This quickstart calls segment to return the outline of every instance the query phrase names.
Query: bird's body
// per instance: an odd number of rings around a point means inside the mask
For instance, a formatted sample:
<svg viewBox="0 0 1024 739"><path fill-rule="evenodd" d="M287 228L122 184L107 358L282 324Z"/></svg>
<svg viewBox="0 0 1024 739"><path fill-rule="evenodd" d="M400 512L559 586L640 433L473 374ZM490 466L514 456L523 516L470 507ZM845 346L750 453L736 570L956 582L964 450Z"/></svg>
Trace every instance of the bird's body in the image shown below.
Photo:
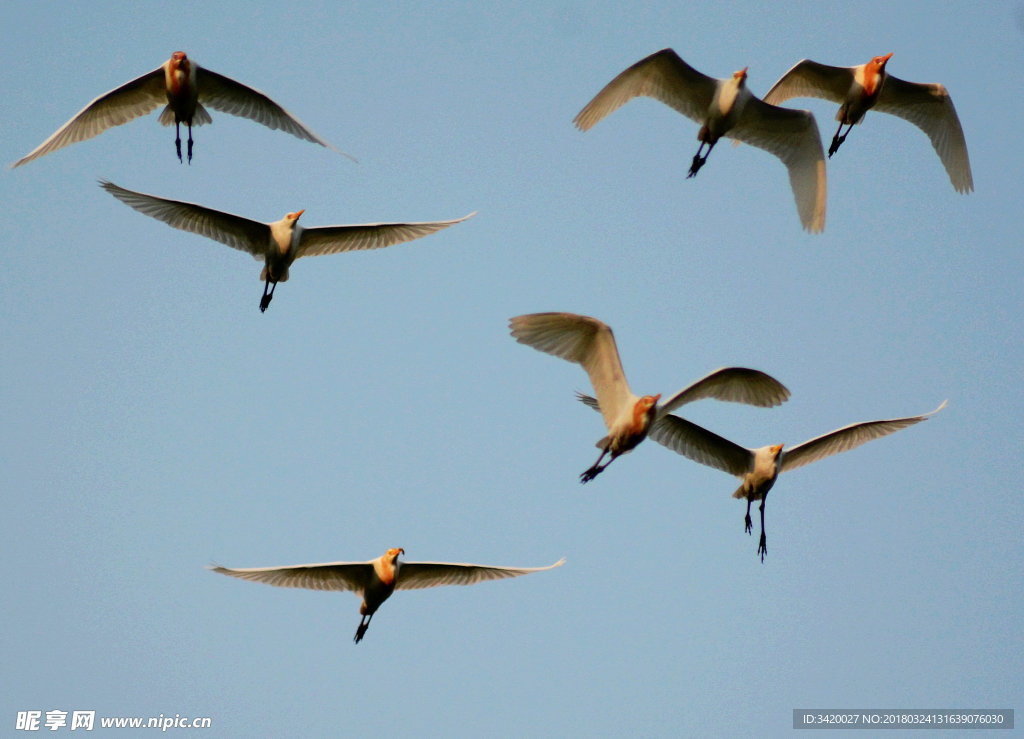
<svg viewBox="0 0 1024 739"><path fill-rule="evenodd" d="M867 63L852 67L835 67L804 59L797 63L779 79L764 98L766 102L777 105L795 97L816 97L840 103L836 118L839 124L828 151L829 158L839 149L854 125L860 124L869 110L873 109L898 116L917 126L928 136L957 192L965 193L973 190L973 179L964 134L951 98L943 85L906 82L887 73L886 66L893 53L874 57ZM848 126L846 133L841 135L843 126Z"/></svg>
<svg viewBox="0 0 1024 739"><path fill-rule="evenodd" d="M301 139L330 148L334 148L286 110L263 93L229 78L201 67L189 59L184 52L177 51L158 68L94 99L33 151L12 165L16 167L65 146L91 138L114 126L121 125L153 111L162 104L167 104L158 120L163 125L176 127L176 147L179 160L183 160L181 148L180 125L184 123L188 129L187 159L191 162L193 146L191 127L213 122L205 106L231 114L248 118L273 129L280 129Z"/></svg>
<svg viewBox="0 0 1024 739"><path fill-rule="evenodd" d="M212 119L199 102L198 65L191 63L183 51L173 52L171 59L163 64L167 105L160 117L161 124L168 125L173 121L176 128L176 146L178 158L182 160L180 132L180 123L185 122L188 128L188 161L191 162L193 146L191 131L193 125L199 126L205 123L211 123Z"/></svg>
<svg viewBox="0 0 1024 739"><path fill-rule="evenodd" d="M402 562L397 558L405 553L403 548L391 548L382 556L367 562L340 562L264 568L235 569L218 566L208 567L213 571L238 578L277 586L323 590L351 591L363 597L360 607L361 620L354 639L357 644L365 634L373 615L395 590L426 588L443 585L467 585L490 580L509 578L555 568L563 564L563 559L548 567L517 568L459 563L427 562Z"/></svg>
<svg viewBox="0 0 1024 739"><path fill-rule="evenodd" d="M665 416L651 432L651 439L699 463L725 471L740 478L741 484L732 497L747 500L745 531L751 532L750 504L760 500L761 530L758 553L763 561L766 550L766 537L764 531L764 502L779 474L844 451L853 449L871 440L880 438L925 420L945 406L945 402L935 410L924 415L851 424L787 449L781 444L754 449L747 449L685 419L672 415Z"/></svg>
<svg viewBox="0 0 1024 739"><path fill-rule="evenodd" d="M803 227L813 232L824 230L827 189L824 156L817 126L810 112L776 107L757 98L746 87L747 69L740 70L727 79L711 78L692 68L671 49L664 49L636 63L621 73L600 91L577 115L573 122L582 130L588 130L600 120L633 98L639 96L651 96L700 124L698 135L700 145L687 175L692 178L703 165L715 144L724 136L748 143L773 154L787 166L791 185Z"/></svg>
<svg viewBox="0 0 1024 739"><path fill-rule="evenodd" d="M538 313L514 317L510 321L511 334L519 342L583 366L597 395L595 403L602 415L609 434L596 443L601 452L597 461L581 475L581 482L590 481L620 455L631 450L641 443L665 415L684 404L705 398L711 398L766 407L777 405L789 398L789 391L776 380L760 371L733 367L717 370L659 403L661 395L638 396L630 390L624 374L612 331L609 326L594 318L568 313ZM600 464L606 454L611 456L605 466Z"/></svg>
<svg viewBox="0 0 1024 739"><path fill-rule="evenodd" d="M277 222L263 223L191 203L162 198L125 189L107 181L100 181L102 188L134 209L178 229L202 235L248 253L265 263L260 278L266 284L260 306L262 312L268 307L277 283L287 281L291 264L298 258L346 251L380 248L420 238L472 217L472 213L460 219L434 222L368 224L303 228L296 223L305 210L289 213Z"/></svg>

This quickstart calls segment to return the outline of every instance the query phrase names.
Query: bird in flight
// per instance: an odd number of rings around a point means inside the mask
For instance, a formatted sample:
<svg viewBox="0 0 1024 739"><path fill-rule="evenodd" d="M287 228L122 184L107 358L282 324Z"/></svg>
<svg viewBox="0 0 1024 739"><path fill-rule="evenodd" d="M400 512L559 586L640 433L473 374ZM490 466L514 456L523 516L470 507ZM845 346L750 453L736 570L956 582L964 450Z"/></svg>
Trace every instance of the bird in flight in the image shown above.
<svg viewBox="0 0 1024 739"><path fill-rule="evenodd" d="M740 478L742 483L732 496L737 499L747 499L747 508L744 522L746 534L752 533L751 502L760 500L761 533L758 550L762 563L767 550L764 523L765 501L779 474L857 447L871 440L878 439L925 420L945 407L945 400L937 409L923 415L850 424L787 449L781 443L756 449L747 449L683 418L667 414L649 434L652 439L670 449L699 463L727 472ZM581 396L581 401L598 409L598 401L588 396Z"/></svg>
<svg viewBox="0 0 1024 739"><path fill-rule="evenodd" d="M227 77L206 69L191 61L183 51L175 51L170 59L154 70L114 89L93 100L35 149L12 165L17 167L65 146L92 138L106 130L152 112L162 104L167 104L159 118L161 125L175 125L177 157L183 162L180 127L183 122L188 128L187 159L191 162L193 151L192 127L213 122L205 107L250 119L273 129L279 129L307 141L335 149L286 110L263 93ZM350 155L339 152L354 161Z"/></svg>
<svg viewBox="0 0 1024 739"><path fill-rule="evenodd" d="M852 67L829 66L807 59L800 60L776 82L764 98L767 103L780 104L794 97L817 97L841 104L835 118L839 124L828 151L830 159L845 140L853 126L861 123L867 111L873 109L898 116L920 128L929 138L957 192L966 193L973 190L973 179L964 134L951 98L944 85L907 82L887 73L886 66L893 53L875 57L865 64ZM840 135L845 124L847 133Z"/></svg>
<svg viewBox="0 0 1024 739"><path fill-rule="evenodd" d="M660 425L670 412L687 403L706 398L770 407L780 404L789 398L790 392L775 379L757 370L735 367L718 369L659 403L661 395L636 396L630 389L625 377L611 327L594 318L570 313L535 313L510 318L511 335L518 341L539 350L581 365L587 371L609 433L596 443L601 452L596 462L581 474L581 482L585 483L593 479L619 456L633 449ZM600 465L606 455L610 457L607 463Z"/></svg>
<svg viewBox="0 0 1024 739"><path fill-rule="evenodd" d="M296 223L305 210L286 214L280 221L264 223L191 203L167 199L129 190L110 182L101 180L101 187L115 197L136 210L178 229L205 236L236 249L247 252L265 263L260 278L266 283L259 310L265 311L270 304L276 284L288 280L290 266L297 258L357 250L376 249L413 240L430 234L470 218L475 212L461 218L447 221L345 225L304 228Z"/></svg>
<svg viewBox="0 0 1024 739"><path fill-rule="evenodd" d="M603 118L637 96L653 97L701 125L698 135L699 148L692 161L687 177L695 176L720 138L724 136L753 145L778 157L786 166L803 228L811 232L820 232L824 229L826 206L826 182L825 161L818 129L813 115L807 111L777 107L757 98L746 88L747 68L737 71L729 79L716 79L705 75L691 67L671 49L664 49L649 56L626 69L605 86L575 117L574 124L583 131L588 130Z"/></svg>
<svg viewBox="0 0 1024 739"><path fill-rule="evenodd" d="M440 562L403 562L397 558L405 553L403 548L391 548L381 557L365 562L340 562L276 567L236 569L213 565L207 568L216 572L238 578L277 586L318 590L351 591L363 597L360 612L362 617L354 638L356 644L361 641L367 630L373 615L395 590L419 589L445 585L469 585L491 580L510 578L559 567L565 562L564 558L547 567L523 568Z"/></svg>

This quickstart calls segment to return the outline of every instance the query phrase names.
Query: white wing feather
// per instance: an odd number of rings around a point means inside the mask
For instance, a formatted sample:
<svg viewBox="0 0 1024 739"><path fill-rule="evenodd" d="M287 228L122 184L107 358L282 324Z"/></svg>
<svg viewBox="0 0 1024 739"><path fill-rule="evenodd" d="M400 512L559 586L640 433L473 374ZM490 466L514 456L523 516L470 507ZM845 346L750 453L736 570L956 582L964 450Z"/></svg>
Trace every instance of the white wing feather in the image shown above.
<svg viewBox="0 0 1024 739"><path fill-rule="evenodd" d="M910 417L857 423L849 425L825 434L783 451L779 471L791 470L838 453L853 449L871 440L878 439L925 420L945 407L947 402L945 401L931 413Z"/></svg>
<svg viewBox="0 0 1024 739"><path fill-rule="evenodd" d="M974 191L973 180L964 134L953 103L945 87L940 84L910 83L887 74L874 109L897 116L915 125L928 136L946 171L954 188L960 193Z"/></svg>
<svg viewBox="0 0 1024 739"><path fill-rule="evenodd" d="M353 562L343 562L274 567L238 569L212 565L207 568L215 572L246 580L282 587L301 588L328 591L345 591L362 592L374 577L374 561L357 563Z"/></svg>
<svg viewBox="0 0 1024 739"><path fill-rule="evenodd" d="M552 569L565 563L563 558L552 565L544 567L526 568L518 568L459 563L425 562L402 562L400 567L395 589L400 590L419 589L447 585L469 585L487 581L509 578Z"/></svg>
<svg viewBox="0 0 1024 739"><path fill-rule="evenodd" d="M235 569L214 565L208 566L210 570L237 578L276 586L322 590L362 592L375 578L374 561L366 562L342 562L275 567ZM517 568L457 563L423 562L401 562L395 589L416 589L447 585L468 585L486 581L515 577L558 567L565 563L564 558L550 566L533 568Z"/></svg>
<svg viewBox="0 0 1024 739"><path fill-rule="evenodd" d="M274 130L281 130L304 140L338 151L335 147L316 134L297 118L264 93L225 76L199 66L196 73L199 102L217 110L252 120ZM357 161L349 155L339 152L353 161Z"/></svg>
<svg viewBox="0 0 1024 739"><path fill-rule="evenodd" d="M518 341L539 350L581 365L587 373L598 399L606 425L609 429L626 407L635 399L626 381L612 331L609 326L594 318L570 313L553 312L522 315L510 319L511 334Z"/></svg>
<svg viewBox="0 0 1024 739"><path fill-rule="evenodd" d="M809 111L781 108L764 102L752 96L748 101L738 122L726 135L767 151L777 157L786 165L793 193L803 227L810 232L822 232L825 224L827 186L825 160L819 131L813 115Z"/></svg>
<svg viewBox="0 0 1024 739"><path fill-rule="evenodd" d="M790 68L772 87L763 98L763 102L777 106L793 97L818 97L838 103L844 102L854 80L854 67L839 67L821 64L808 59L803 59Z"/></svg>
<svg viewBox="0 0 1024 739"><path fill-rule="evenodd" d="M270 237L269 225L235 215L218 211L196 204L162 198L125 189L111 182L100 180L101 187L118 199L140 212L163 222L175 228L204 236L253 255L258 259L264 258Z"/></svg>
<svg viewBox="0 0 1024 739"><path fill-rule="evenodd" d="M664 49L649 56L627 68L603 88L580 112L574 119L575 125L582 130L588 130L603 118L636 96L648 96L658 100L697 122L702 122L713 99L717 86L717 81L693 69L671 49Z"/></svg>
<svg viewBox="0 0 1024 739"><path fill-rule="evenodd" d="M716 370L673 395L658 406L659 417L685 404L707 398L730 402L735 402L762 407L773 407L784 402L790 397L790 393L786 387L766 373L748 368L734 367L724 367Z"/></svg>
<svg viewBox="0 0 1024 739"><path fill-rule="evenodd" d="M96 136L109 128L126 123L138 117L149 113L167 102L164 81L164 70L162 66L94 99L34 150L10 166L14 168L61 148Z"/></svg>
<svg viewBox="0 0 1024 739"><path fill-rule="evenodd" d="M391 223L327 226L303 229L295 258L331 254L348 251L382 248L420 238L466 220L475 215L475 211L465 217L447 221L412 223Z"/></svg>
<svg viewBox="0 0 1024 739"><path fill-rule="evenodd" d="M678 416L668 415L654 422L648 436L658 443L698 463L741 477L753 469L755 455L753 451L738 445L700 426Z"/></svg>

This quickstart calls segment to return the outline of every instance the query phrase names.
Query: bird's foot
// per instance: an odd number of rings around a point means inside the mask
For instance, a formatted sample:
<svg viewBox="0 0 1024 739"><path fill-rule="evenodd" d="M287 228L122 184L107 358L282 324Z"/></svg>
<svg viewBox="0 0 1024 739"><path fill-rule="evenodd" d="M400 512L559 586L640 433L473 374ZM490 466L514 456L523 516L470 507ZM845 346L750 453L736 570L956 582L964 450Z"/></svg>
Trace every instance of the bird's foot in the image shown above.
<svg viewBox="0 0 1024 739"><path fill-rule="evenodd" d="M580 476L581 483L586 483L594 479L604 468L596 465L584 471Z"/></svg>
<svg viewBox="0 0 1024 739"><path fill-rule="evenodd" d="M179 159L179 162L183 162L182 152L181 141L180 137L175 139L176 149L177 155Z"/></svg>
<svg viewBox="0 0 1024 739"><path fill-rule="evenodd" d="M703 158L698 155L695 155L688 173L687 178L693 178L706 161L706 158Z"/></svg>
<svg viewBox="0 0 1024 739"><path fill-rule="evenodd" d="M766 535L762 532L760 539L758 550L762 563L764 562L764 558L767 552L766 541Z"/></svg>
<svg viewBox="0 0 1024 739"><path fill-rule="evenodd" d="M368 628L368 624L360 624L356 632L354 639L354 643L359 643L362 639L366 632Z"/></svg>
<svg viewBox="0 0 1024 739"><path fill-rule="evenodd" d="M828 153L828 157L831 158L833 154L837 152L842 143L845 141L846 135L841 136L834 136L829 148Z"/></svg>
<svg viewBox="0 0 1024 739"><path fill-rule="evenodd" d="M187 143L187 154L188 162L190 165L193 155L193 141L190 136Z"/></svg>
<svg viewBox="0 0 1024 739"><path fill-rule="evenodd" d="M745 517L745 533L752 534L752 521L750 516L748 512Z"/></svg>
<svg viewBox="0 0 1024 739"><path fill-rule="evenodd" d="M265 295L261 298L260 307L260 311L265 312L270 303L272 299L272 294L267 294L269 295Z"/></svg>

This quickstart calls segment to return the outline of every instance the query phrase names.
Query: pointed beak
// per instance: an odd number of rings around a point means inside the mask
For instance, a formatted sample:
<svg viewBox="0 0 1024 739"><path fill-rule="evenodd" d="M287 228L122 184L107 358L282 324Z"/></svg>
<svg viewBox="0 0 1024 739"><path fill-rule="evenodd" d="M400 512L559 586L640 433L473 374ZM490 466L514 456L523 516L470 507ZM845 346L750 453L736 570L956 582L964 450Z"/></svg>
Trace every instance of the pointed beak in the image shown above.
<svg viewBox="0 0 1024 739"><path fill-rule="evenodd" d="M303 214L305 209L304 209L297 212L296 212L294 221L295 220L299 220L297 219Z"/></svg>
<svg viewBox="0 0 1024 739"><path fill-rule="evenodd" d="M748 67L745 67L741 70L737 71L734 75L735 78L742 80L746 79L747 75Z"/></svg>

